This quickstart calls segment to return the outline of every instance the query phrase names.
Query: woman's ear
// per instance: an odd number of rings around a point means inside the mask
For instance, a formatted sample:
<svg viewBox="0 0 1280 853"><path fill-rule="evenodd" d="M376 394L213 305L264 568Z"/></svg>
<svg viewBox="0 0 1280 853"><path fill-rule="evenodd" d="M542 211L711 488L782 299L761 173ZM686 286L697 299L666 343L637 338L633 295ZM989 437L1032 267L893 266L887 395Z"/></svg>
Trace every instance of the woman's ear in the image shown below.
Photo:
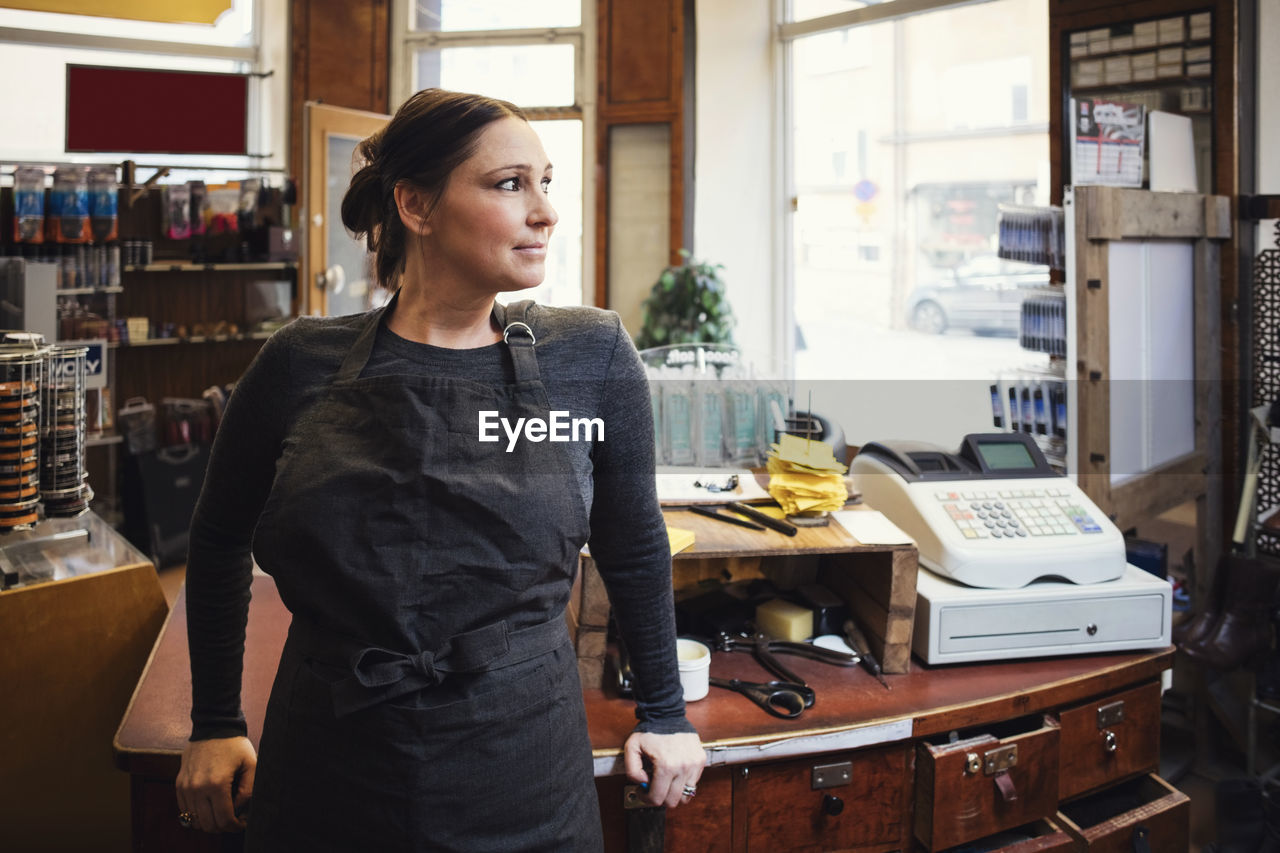
<svg viewBox="0 0 1280 853"><path fill-rule="evenodd" d="M425 236L430 233L431 228L429 222L430 200L426 192L406 182L401 182L396 185L393 191L397 209L402 222L407 230L420 236Z"/></svg>

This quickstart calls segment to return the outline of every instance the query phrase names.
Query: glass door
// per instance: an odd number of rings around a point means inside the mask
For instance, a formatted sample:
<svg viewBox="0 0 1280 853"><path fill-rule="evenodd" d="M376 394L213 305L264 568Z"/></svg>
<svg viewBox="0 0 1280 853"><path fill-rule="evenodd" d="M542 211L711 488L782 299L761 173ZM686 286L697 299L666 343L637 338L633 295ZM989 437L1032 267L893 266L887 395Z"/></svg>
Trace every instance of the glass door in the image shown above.
<svg viewBox="0 0 1280 853"><path fill-rule="evenodd" d="M341 223L340 206L353 174L353 157L360 141L381 129L391 116L309 102L304 107L304 130L307 141L304 160L304 177L307 190L307 243L302 273L308 292L306 313L333 316L362 312L374 306L375 293L372 259L363 242L354 238Z"/></svg>

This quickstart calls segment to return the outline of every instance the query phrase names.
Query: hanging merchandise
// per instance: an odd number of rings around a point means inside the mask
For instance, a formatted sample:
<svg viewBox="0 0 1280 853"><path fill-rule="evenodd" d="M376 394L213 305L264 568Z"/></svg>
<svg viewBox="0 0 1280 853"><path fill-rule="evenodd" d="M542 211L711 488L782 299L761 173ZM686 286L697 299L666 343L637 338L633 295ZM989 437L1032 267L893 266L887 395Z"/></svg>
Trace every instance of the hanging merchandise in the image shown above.
<svg viewBox="0 0 1280 853"><path fill-rule="evenodd" d="M1032 207L1001 204L998 208L998 257L1018 261L1046 265L1053 269L1065 270L1065 230L1063 209L1059 207Z"/></svg>
<svg viewBox="0 0 1280 853"><path fill-rule="evenodd" d="M88 242L90 238L89 182L87 166L61 166L55 169L50 203L53 234L56 242L76 244Z"/></svg>
<svg viewBox="0 0 1280 853"><path fill-rule="evenodd" d="M92 239L94 243L103 244L117 239L118 215L118 193L119 187L114 166L99 166L90 170L88 177L88 207Z"/></svg>
<svg viewBox="0 0 1280 853"><path fill-rule="evenodd" d="M1025 349L1047 353L1054 356L1066 357L1066 295L1060 291L1045 290L1036 292L1024 298L1021 305L1020 344Z"/></svg>
<svg viewBox="0 0 1280 853"><path fill-rule="evenodd" d="M38 244L43 242L45 211L45 170L40 166L20 166L14 170L14 202L15 206L14 229L14 242Z"/></svg>
<svg viewBox="0 0 1280 853"><path fill-rule="evenodd" d="M209 210L208 190L204 181L199 180L187 181L190 209L190 233L195 236L206 234L207 217Z"/></svg>
<svg viewBox="0 0 1280 853"><path fill-rule="evenodd" d="M166 236L170 239L178 240L187 239L191 236L190 205L190 191L187 183L164 187L165 198L163 206L165 217L163 229Z"/></svg>

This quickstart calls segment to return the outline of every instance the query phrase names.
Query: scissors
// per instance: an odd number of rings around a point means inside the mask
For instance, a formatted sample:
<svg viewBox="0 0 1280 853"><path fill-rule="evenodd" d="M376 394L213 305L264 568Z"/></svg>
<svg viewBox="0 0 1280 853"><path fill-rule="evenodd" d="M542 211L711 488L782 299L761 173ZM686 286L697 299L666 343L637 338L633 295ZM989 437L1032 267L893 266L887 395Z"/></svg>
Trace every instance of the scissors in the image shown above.
<svg viewBox="0 0 1280 853"><path fill-rule="evenodd" d="M789 682L773 681L764 683L748 682L737 679L724 679L711 677L708 681L710 685L735 691L750 699L768 713L779 718L792 719L800 716L806 708L814 703L814 693L812 689L802 684Z"/></svg>

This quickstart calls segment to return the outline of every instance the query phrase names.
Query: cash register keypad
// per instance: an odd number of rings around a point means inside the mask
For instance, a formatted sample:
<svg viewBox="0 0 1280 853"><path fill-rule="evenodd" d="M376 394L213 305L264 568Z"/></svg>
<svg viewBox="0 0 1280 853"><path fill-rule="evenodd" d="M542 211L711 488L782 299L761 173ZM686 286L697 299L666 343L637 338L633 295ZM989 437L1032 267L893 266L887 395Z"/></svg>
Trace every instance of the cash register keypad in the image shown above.
<svg viewBox="0 0 1280 853"><path fill-rule="evenodd" d="M1075 501L1068 490L1055 488L988 491L984 490L936 492L935 496L966 539L1027 539L1033 537L1066 537L1101 533L1102 529L1085 508Z"/></svg>

